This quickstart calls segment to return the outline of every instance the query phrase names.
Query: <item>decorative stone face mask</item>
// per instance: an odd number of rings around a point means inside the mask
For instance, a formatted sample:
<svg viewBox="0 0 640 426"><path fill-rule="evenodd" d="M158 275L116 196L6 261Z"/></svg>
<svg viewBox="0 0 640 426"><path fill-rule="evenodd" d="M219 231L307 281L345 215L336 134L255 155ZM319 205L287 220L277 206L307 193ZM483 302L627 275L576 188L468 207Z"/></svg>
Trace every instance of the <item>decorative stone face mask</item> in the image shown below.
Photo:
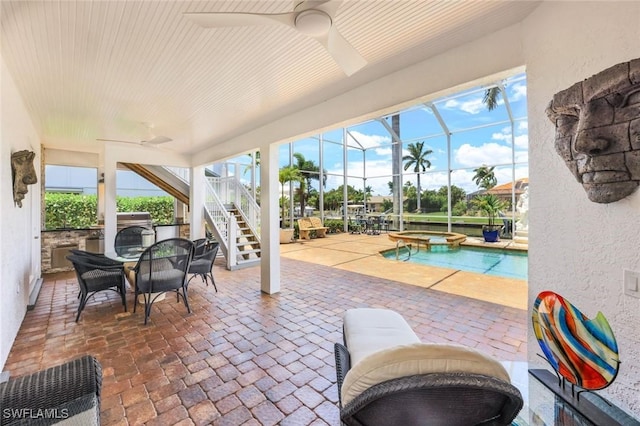
<svg viewBox="0 0 640 426"><path fill-rule="evenodd" d="M609 203L617 201L633 193L640 183L640 59L635 59L609 68L554 95L546 111L547 116L556 125L555 148L576 178L583 186L590 200L599 203Z"/></svg>
<svg viewBox="0 0 640 426"><path fill-rule="evenodd" d="M37 183L37 175L33 163L35 156L34 152L25 150L16 152L11 155L11 162L13 179L14 201L19 207L22 207L22 201L25 197L28 191L28 185Z"/></svg>

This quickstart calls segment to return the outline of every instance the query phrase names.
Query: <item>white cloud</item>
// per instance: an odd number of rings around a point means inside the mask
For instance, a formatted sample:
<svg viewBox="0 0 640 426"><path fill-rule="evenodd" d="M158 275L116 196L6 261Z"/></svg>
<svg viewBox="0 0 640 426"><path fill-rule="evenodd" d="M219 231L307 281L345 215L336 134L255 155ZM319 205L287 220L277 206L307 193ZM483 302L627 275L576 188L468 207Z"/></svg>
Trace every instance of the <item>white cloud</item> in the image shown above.
<svg viewBox="0 0 640 426"><path fill-rule="evenodd" d="M458 109L473 115L478 114L486 109L481 97L478 98L462 102L452 99L445 102L444 107L450 109Z"/></svg>
<svg viewBox="0 0 640 426"><path fill-rule="evenodd" d="M506 141L510 141L511 137L511 133L507 127L506 129L504 129L500 132L493 133L491 137L492 140Z"/></svg>
<svg viewBox="0 0 640 426"><path fill-rule="evenodd" d="M347 145L360 148L361 147L365 149L377 147L384 144L391 144L391 136L375 135L367 135L357 131L352 131L347 134Z"/></svg>
<svg viewBox="0 0 640 426"><path fill-rule="evenodd" d="M392 148L390 147L386 147L384 148L377 148L374 150L377 155L384 156L391 156L392 154Z"/></svg>
<svg viewBox="0 0 640 426"><path fill-rule="evenodd" d="M528 148L528 144L527 123L525 122L523 126L521 122L518 126L518 130L525 133L514 137L514 143L517 148ZM504 127L501 132L492 133L491 140L503 141L510 145L511 141L511 136L510 127Z"/></svg>
<svg viewBox="0 0 640 426"><path fill-rule="evenodd" d="M454 151L454 160L464 167L471 167L483 164L492 164L507 163L511 161L511 150L509 147L492 142L477 146L473 146L469 144L464 144Z"/></svg>
<svg viewBox="0 0 640 426"><path fill-rule="evenodd" d="M528 148L528 134L522 134L524 135L517 136L515 137L514 142L516 147L524 148Z"/></svg>
<svg viewBox="0 0 640 426"><path fill-rule="evenodd" d="M520 82L511 86L511 92L509 96L510 100L515 102L520 100L525 97L526 97L527 91L527 87L525 83Z"/></svg>

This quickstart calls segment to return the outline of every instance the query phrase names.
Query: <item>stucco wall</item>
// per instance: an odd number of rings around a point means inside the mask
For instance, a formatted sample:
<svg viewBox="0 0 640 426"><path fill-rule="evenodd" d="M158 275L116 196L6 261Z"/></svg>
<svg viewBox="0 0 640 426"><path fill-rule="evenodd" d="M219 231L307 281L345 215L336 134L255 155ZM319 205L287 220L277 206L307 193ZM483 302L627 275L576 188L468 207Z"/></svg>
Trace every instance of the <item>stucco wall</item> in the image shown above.
<svg viewBox="0 0 640 426"><path fill-rule="evenodd" d="M12 78L6 68L4 62L0 56L0 162L0 181L1 185L0 198L0 282L2 291L0 299L0 371L4 365L25 313L30 292L40 276L40 172L40 163L41 151L39 139ZM34 162L39 184L30 185L21 209L14 205L10 161L11 153L22 150L30 150L37 153Z"/></svg>
<svg viewBox="0 0 640 426"><path fill-rule="evenodd" d="M640 270L640 191L616 203L598 204L589 201L582 186L578 184L554 149L554 127L545 116L544 109L554 94L613 65L640 57L640 3L584 2L555 2L542 4L523 23L523 45L527 70L529 117L530 165L529 308L540 291L549 289L562 294L592 319L599 310L607 317L617 338L622 362L619 375L613 385L601 392L622 408L640 418L640 331L640 300L623 295L623 269ZM529 361L541 367L539 347L531 331L529 335Z"/></svg>

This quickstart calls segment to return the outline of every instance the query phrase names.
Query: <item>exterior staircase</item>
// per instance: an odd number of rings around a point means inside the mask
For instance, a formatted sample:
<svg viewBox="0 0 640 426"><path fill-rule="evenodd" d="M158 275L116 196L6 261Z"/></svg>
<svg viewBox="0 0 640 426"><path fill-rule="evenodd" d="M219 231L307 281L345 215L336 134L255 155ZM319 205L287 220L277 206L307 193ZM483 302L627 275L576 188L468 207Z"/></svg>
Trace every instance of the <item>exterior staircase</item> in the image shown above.
<svg viewBox="0 0 640 426"><path fill-rule="evenodd" d="M124 166L158 187L183 203L189 205L189 183L169 169L161 166L152 166L133 163L120 163Z"/></svg>
<svg viewBox="0 0 640 426"><path fill-rule="evenodd" d="M234 217L238 228L238 232L236 235L235 246L236 244L237 255L242 258L241 261L247 261L253 259L259 259L261 250L260 247L260 241L251 228L249 227L242 214L237 208L230 206L228 208L229 213Z"/></svg>
<svg viewBox="0 0 640 426"><path fill-rule="evenodd" d="M219 178L210 176L207 180L205 199L205 218L215 237L220 243L221 249L225 256L227 269L232 270L252 266L260 263L261 254L260 229L260 211L256 201L236 177Z"/></svg>
<svg viewBox="0 0 640 426"><path fill-rule="evenodd" d="M236 177L223 178L217 177L208 177L205 189L205 196L204 217L215 238L220 242L221 251L225 256L227 269L232 270L252 266L259 263L261 255L260 236L260 210L254 198ZM126 167L154 184L183 203L189 205L189 182L179 175L173 169L157 166L149 166L131 163L121 163Z"/></svg>

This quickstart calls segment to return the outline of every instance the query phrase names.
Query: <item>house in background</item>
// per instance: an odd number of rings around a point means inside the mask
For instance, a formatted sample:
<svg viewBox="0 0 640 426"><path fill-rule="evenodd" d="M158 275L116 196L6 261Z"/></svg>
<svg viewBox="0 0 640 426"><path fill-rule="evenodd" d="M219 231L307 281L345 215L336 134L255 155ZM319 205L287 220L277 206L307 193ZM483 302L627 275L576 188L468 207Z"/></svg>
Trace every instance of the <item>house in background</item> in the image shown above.
<svg viewBox="0 0 640 426"><path fill-rule="evenodd" d="M367 198L367 207L370 213L381 213L385 211L383 207L385 201L393 203L392 196L371 196Z"/></svg>
<svg viewBox="0 0 640 426"><path fill-rule="evenodd" d="M485 193L492 194L508 204L508 209L511 209L512 193L515 194L515 199L516 204L521 194L524 193L529 184L529 178L522 178L515 181L515 191L512 192L513 186L514 186L512 182L496 186L484 192Z"/></svg>
<svg viewBox="0 0 640 426"><path fill-rule="evenodd" d="M45 166L45 192L53 192L83 194L97 194L99 181L98 175L98 169L94 168L76 167L71 167L52 165ZM125 170L117 170L117 194L121 196L133 197L138 196L167 196L168 194L147 180L141 177L133 172Z"/></svg>

